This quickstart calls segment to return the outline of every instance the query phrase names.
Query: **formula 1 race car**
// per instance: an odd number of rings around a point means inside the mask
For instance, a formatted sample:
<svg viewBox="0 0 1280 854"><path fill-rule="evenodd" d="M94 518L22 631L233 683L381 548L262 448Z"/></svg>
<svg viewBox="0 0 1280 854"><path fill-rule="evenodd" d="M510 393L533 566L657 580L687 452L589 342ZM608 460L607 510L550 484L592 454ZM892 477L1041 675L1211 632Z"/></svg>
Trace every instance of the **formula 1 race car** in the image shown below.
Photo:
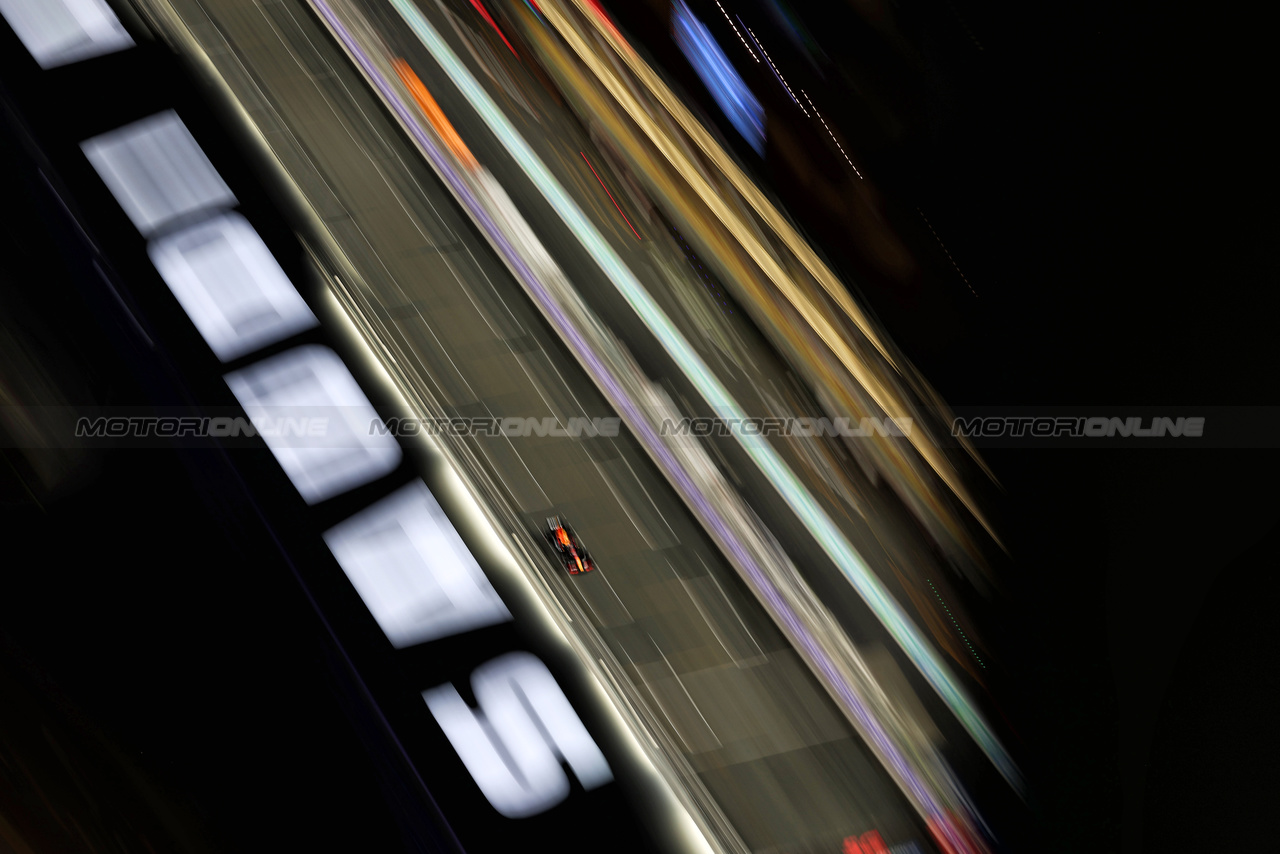
<svg viewBox="0 0 1280 854"><path fill-rule="evenodd" d="M569 574L576 575L595 570L594 562L573 531L559 516L547 519L548 527L547 536Z"/></svg>

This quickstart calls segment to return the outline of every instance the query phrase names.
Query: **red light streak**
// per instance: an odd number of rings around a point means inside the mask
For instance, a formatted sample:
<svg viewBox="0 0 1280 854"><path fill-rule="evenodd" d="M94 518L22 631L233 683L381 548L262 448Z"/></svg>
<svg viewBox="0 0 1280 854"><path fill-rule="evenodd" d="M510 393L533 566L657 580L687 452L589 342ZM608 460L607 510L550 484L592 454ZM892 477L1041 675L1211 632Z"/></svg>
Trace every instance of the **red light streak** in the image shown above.
<svg viewBox="0 0 1280 854"><path fill-rule="evenodd" d="M591 165L584 152L580 152L589 168L613 203L615 207L631 229L637 238L638 241L642 239L616 201L592 165Z"/></svg>
<svg viewBox="0 0 1280 854"><path fill-rule="evenodd" d="M602 23L607 27L612 35L624 46L630 49L629 45L621 35L597 0L586 0Z"/></svg>
<svg viewBox="0 0 1280 854"><path fill-rule="evenodd" d="M478 0L470 0L472 6L476 9L495 31L513 54L519 61L519 56L515 50L487 11Z"/></svg>

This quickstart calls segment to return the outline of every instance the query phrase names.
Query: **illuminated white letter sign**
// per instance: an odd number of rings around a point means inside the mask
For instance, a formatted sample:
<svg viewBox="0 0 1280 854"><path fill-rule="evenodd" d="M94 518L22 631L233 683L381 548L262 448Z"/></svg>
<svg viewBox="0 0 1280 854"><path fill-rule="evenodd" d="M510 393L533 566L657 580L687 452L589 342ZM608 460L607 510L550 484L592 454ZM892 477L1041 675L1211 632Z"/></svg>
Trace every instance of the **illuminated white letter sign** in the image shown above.
<svg viewBox="0 0 1280 854"><path fill-rule="evenodd" d="M387 474L397 466L403 454L394 437L369 430L378 415L338 355L324 346L307 345L273 356L225 377L225 381L296 488L308 504L315 504Z"/></svg>
<svg viewBox="0 0 1280 854"><path fill-rule="evenodd" d="M389 640L398 649L509 620L511 616L432 494L421 480L415 481L324 534L331 551Z"/></svg>
<svg viewBox="0 0 1280 854"><path fill-rule="evenodd" d="M102 0L0 0L0 11L33 57L44 70L132 47L134 43L108 5Z"/></svg>
<svg viewBox="0 0 1280 854"><path fill-rule="evenodd" d="M471 710L451 683L423 692L423 699L482 792L496 810L507 818L523 818L543 812L567 798L570 783L559 762L566 761L584 788L590 790L614 779L605 759L546 666L531 653L514 652L492 660L473 671L471 682L480 710Z"/></svg>
<svg viewBox="0 0 1280 854"><path fill-rule="evenodd" d="M236 204L236 199L176 113L171 109L85 141L80 145L86 156L133 223L144 236L148 236L165 223L178 217L207 209L231 207Z"/></svg>
<svg viewBox="0 0 1280 854"><path fill-rule="evenodd" d="M243 217L235 213L227 213L156 240L148 248L155 267L216 355L226 362L314 326L318 322L258 234Z"/></svg>

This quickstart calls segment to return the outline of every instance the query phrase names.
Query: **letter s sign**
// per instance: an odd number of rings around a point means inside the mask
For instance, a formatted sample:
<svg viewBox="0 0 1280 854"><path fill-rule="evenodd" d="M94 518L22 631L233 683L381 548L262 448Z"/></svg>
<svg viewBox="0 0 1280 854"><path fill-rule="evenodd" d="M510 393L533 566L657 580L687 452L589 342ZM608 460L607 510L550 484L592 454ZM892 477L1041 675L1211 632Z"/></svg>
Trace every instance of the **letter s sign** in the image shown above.
<svg viewBox="0 0 1280 854"><path fill-rule="evenodd" d="M423 692L423 697L436 720L484 795L497 811L508 818L523 818L541 813L565 799L569 792L569 781L560 764L561 759L569 765L585 789L593 789L613 780L609 766L545 664L530 653L513 652L494 659L473 670L471 682L480 709L471 710L451 682Z"/></svg>

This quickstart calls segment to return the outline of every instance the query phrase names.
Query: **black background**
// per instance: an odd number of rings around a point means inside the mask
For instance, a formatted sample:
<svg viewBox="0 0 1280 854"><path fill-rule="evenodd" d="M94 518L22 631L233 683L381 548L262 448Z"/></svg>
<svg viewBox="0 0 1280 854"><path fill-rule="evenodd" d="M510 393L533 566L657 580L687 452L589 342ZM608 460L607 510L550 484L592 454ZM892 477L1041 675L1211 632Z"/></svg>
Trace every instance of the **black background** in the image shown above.
<svg viewBox="0 0 1280 854"><path fill-rule="evenodd" d="M879 209L921 268L898 281L868 273L855 248L808 222L946 400L958 405L1274 405L1271 352L1277 295L1274 57L1261 11L1198 4L824 3L794 3L833 63L806 83L878 195ZM396 797L347 711L320 622L243 510L202 499L200 460L156 451L90 456L61 489L43 490L24 456L6 449L0 620L5 642L4 723L7 786L0 814L55 849L81 847L81 831L109 851L113 831L133 850L203 850L355 847L392 851L405 845ZM1012 554L1005 597L992 605L987 627L1014 677L1005 697L1033 788L1025 851L1241 850L1262 841L1280 759L1268 712L1276 697L1273 632L1277 453L1258 449L987 452L1006 493L1000 508ZM6 136L3 298L6 334L35 354L69 397L100 404L133 404L145 397L127 330L80 296L74 268L27 188L32 175ZM805 74L779 34L754 26L789 81ZM666 47L638 23L634 29L659 56ZM6 360L4 383L14 389L16 361ZM697 10L714 30L715 4ZM763 6L731 9L756 21ZM891 21L889 39L868 20Z"/></svg>

